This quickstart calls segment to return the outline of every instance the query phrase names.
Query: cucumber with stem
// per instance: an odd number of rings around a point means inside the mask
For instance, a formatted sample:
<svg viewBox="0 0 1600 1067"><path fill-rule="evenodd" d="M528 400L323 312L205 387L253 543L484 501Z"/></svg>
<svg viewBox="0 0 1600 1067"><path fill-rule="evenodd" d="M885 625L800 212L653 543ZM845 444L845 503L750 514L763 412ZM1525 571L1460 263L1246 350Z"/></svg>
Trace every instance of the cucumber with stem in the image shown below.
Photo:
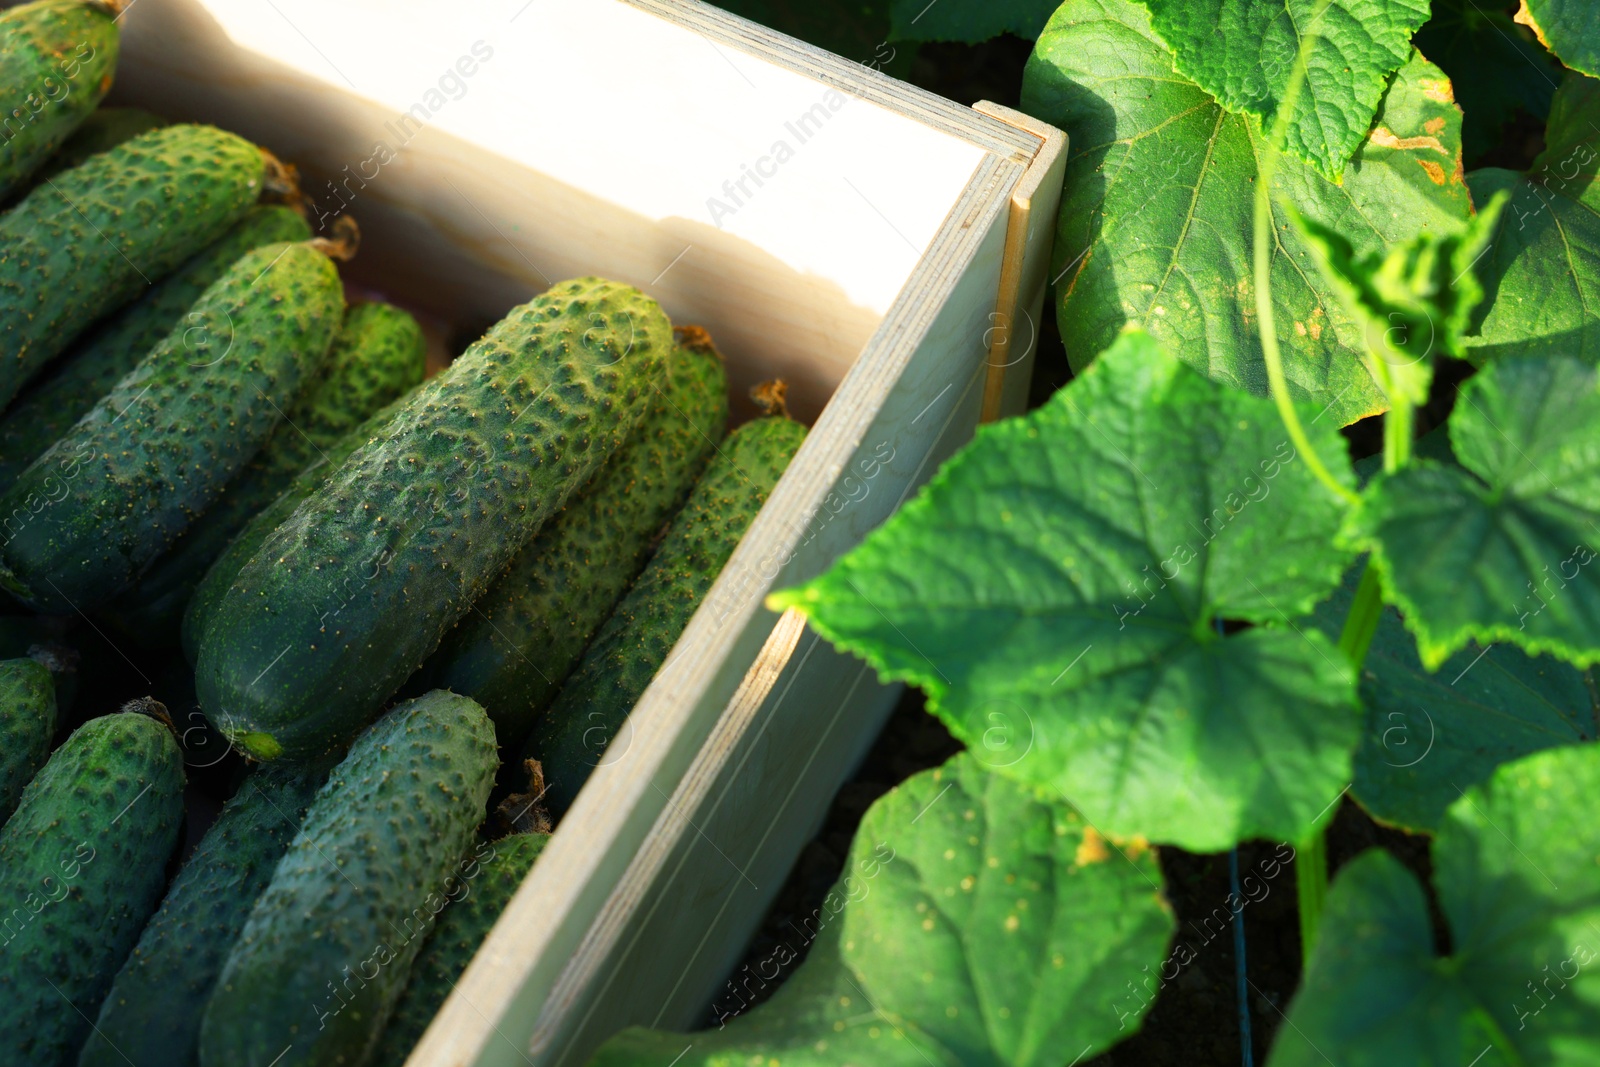
<svg viewBox="0 0 1600 1067"><path fill-rule="evenodd" d="M124 304L225 233L268 188L282 185L285 168L269 155L238 136L206 126L174 125L141 135L45 181L0 217L0 408L10 403L20 388L94 322Z"/></svg>
<svg viewBox="0 0 1600 1067"><path fill-rule="evenodd" d="M204 291L247 251L268 243L311 239L311 230L303 218L285 205L260 205L253 208L223 236L92 331L22 393L0 419L0 486L8 485L86 414L171 331Z"/></svg>
<svg viewBox="0 0 1600 1067"><path fill-rule="evenodd" d="M494 721L502 745L515 752L535 720L546 709L596 631L646 563L654 538L681 504L724 434L728 411L726 378L720 356L702 329L676 330L680 342L669 362L667 376L642 424L585 488L523 549L506 573L480 599L413 680L419 688L446 688L479 700Z"/></svg>
<svg viewBox="0 0 1600 1067"><path fill-rule="evenodd" d="M330 254L348 255L349 245L315 240L265 245L242 256L196 303L184 319L114 389L0 495L0 586L38 611L62 613L91 609L126 588L218 494L267 439L306 376L314 373L325 358L343 309L342 286Z"/></svg>
<svg viewBox="0 0 1600 1067"><path fill-rule="evenodd" d="M564 282L513 312L402 405L379 436L355 452L269 536L214 607L200 638L196 674L201 706L235 745L256 759L311 758L348 741L416 669L536 532L623 442L644 415L672 347L671 327L657 303L631 287L593 277Z"/></svg>

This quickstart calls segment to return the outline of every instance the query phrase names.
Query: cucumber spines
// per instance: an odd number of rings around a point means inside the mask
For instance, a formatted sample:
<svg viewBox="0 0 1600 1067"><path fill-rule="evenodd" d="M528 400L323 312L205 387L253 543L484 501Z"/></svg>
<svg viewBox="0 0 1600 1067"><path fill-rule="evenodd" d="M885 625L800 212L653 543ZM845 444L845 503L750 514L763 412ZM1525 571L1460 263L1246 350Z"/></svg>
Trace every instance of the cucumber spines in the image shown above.
<svg viewBox="0 0 1600 1067"><path fill-rule="evenodd" d="M416 668L529 539L618 447L642 417L671 347L671 328L659 306L637 290L598 278L563 283L514 311L400 407L381 435L358 450L278 527L234 578L201 633L196 675L203 709L232 716L235 735L260 759L274 746L291 758L311 757L353 735Z"/></svg>
<svg viewBox="0 0 1600 1067"><path fill-rule="evenodd" d="M0 498L0 557L7 589L37 609L65 613L97 606L128 586L220 492L224 484L263 444L308 373L314 372L326 354L342 310L342 288L333 264L305 242L263 246L244 255L208 290L172 332L65 436L26 470Z"/></svg>
<svg viewBox="0 0 1600 1067"><path fill-rule="evenodd" d="M540 760L548 786L545 800L557 815L563 813L665 660L805 437L803 425L777 414L744 423L723 442L641 576L597 634L580 663L527 743L523 755Z"/></svg>

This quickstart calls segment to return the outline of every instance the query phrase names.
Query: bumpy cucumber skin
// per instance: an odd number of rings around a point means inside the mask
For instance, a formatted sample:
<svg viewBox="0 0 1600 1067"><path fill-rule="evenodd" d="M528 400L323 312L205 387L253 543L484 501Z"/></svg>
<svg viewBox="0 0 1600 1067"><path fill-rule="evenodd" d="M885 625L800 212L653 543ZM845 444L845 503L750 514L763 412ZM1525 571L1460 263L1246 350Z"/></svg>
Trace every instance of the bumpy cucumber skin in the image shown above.
<svg viewBox="0 0 1600 1067"><path fill-rule="evenodd" d="M586 645L645 565L654 537L678 509L725 432L728 411L726 375L715 350L679 347L669 361L667 379L641 425L584 489L553 517L444 641L422 671L427 687L441 687L475 698L493 718L501 743L514 752L578 661Z"/></svg>
<svg viewBox="0 0 1600 1067"><path fill-rule="evenodd" d="M53 681L48 669L31 658L0 660L0 825L12 814L25 787L49 756L51 743L57 726L57 711Z"/></svg>
<svg viewBox="0 0 1600 1067"><path fill-rule="evenodd" d="M168 120L142 109L130 107L100 107L87 117L35 174L32 180L35 185L42 179L79 165L92 156L109 150L137 136L171 124Z"/></svg>
<svg viewBox="0 0 1600 1067"><path fill-rule="evenodd" d="M235 744L256 759L311 758L348 740L416 669L536 532L620 445L645 413L673 345L670 323L653 299L618 283L589 278L565 282L511 313L440 374L424 384L393 417L384 436L358 450L262 544L217 604L201 637L196 672L201 706Z"/></svg>
<svg viewBox="0 0 1600 1067"><path fill-rule="evenodd" d="M118 626L146 643L168 644L177 638L185 607L209 567L256 514L273 502L302 469L317 461L371 415L422 381L425 355L422 331L410 314L387 304L369 303L352 307L335 337L320 377L304 386L262 449L225 489L219 499L184 532L171 551L157 561L139 581L107 609Z"/></svg>
<svg viewBox="0 0 1600 1067"><path fill-rule="evenodd" d="M221 236L247 211L262 189L266 171L265 156L246 140L208 126L176 125L145 133L41 184L0 217L0 408L10 403L22 386L85 329Z"/></svg>
<svg viewBox="0 0 1600 1067"><path fill-rule="evenodd" d="M111 986L78 1061L79 1067L193 1067L197 1062L200 1018L228 954L297 831L312 798L328 776L328 767L279 765L251 771L178 874Z"/></svg>
<svg viewBox="0 0 1600 1067"><path fill-rule="evenodd" d="M110 10L81 0L41 0L10 9L0 16L0 97L10 109L0 116L0 199L22 186L30 176L94 110L110 86L119 50L119 31Z"/></svg>
<svg viewBox="0 0 1600 1067"><path fill-rule="evenodd" d="M98 606L126 588L218 494L264 443L304 381L324 360L342 312L342 288L333 262L308 243L263 245L240 258L151 353L0 497L0 585L37 610L62 614Z"/></svg>
<svg viewBox="0 0 1600 1067"><path fill-rule="evenodd" d="M0 420L0 487L7 486L116 385L174 327L205 290L247 251L272 242L308 240L312 234L306 221L289 208L273 205L254 206L224 237L196 255L74 346L50 373L24 391Z"/></svg>
<svg viewBox="0 0 1600 1067"><path fill-rule="evenodd" d="M425 346L421 327L411 315L400 308L380 302L366 302L349 308L331 351L328 371L316 387L301 396L290 413L301 432L274 449L272 459L290 478L382 408L421 383L425 372Z"/></svg>
<svg viewBox="0 0 1600 1067"><path fill-rule="evenodd" d="M123 712L92 719L72 734L25 789L19 807L0 832L0 898L8 902L0 938L0 1063L52 1067L73 1063L111 981L161 897L167 863L179 839L182 823L183 767L178 744L166 726L142 714Z"/></svg>
<svg viewBox="0 0 1600 1067"><path fill-rule="evenodd" d="M444 909L413 965L408 980L367 1067L401 1067L550 839L548 834L527 833L514 835L475 846L468 859L472 866L461 873L467 892Z"/></svg>
<svg viewBox="0 0 1600 1067"><path fill-rule="evenodd" d="M541 760L547 788L545 803L556 815L564 812L678 639L804 439L806 427L781 415L747 422L728 436L677 516L650 563L592 642L580 663L530 737L523 757Z"/></svg>
<svg viewBox="0 0 1600 1067"><path fill-rule="evenodd" d="M460 863L482 818L497 762L493 727L479 705L460 695L436 691L396 706L358 737L310 805L301 828L254 907L226 963L201 1022L200 1061L206 1067L266 1067L276 1061L306 1067L364 1062L440 909L467 886Z"/></svg>
<svg viewBox="0 0 1600 1067"><path fill-rule="evenodd" d="M252 517L211 565L192 594L185 609L181 630L182 648L191 665L198 660L200 636L238 573L276 529L358 449L385 432L388 422L406 401L403 397L372 416L359 428L328 447L322 456L299 473L276 499Z"/></svg>

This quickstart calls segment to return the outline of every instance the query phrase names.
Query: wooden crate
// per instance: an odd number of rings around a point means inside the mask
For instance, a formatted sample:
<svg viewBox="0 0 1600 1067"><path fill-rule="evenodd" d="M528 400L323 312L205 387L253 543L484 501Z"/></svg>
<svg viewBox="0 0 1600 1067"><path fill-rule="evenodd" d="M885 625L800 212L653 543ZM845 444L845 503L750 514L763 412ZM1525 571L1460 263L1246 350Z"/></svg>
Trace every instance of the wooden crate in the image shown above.
<svg viewBox="0 0 1600 1067"><path fill-rule="evenodd" d="M736 394L765 377L787 378L796 416L814 424L809 438L623 730L596 743L599 766L409 1063L431 1067L580 1064L603 1038L631 1023L685 1027L702 1015L837 789L878 731L897 692L808 632L799 616L765 610L764 593L815 574L881 522L988 418L1022 407L1040 315L1066 141L1063 134L998 105L967 109L888 78L853 57L837 57L692 0L269 0L139 0L124 16L123 58L113 100L229 127L298 164L325 211L357 216L365 237L352 277L460 331L476 331L561 278L596 273L639 285L660 300L675 322L705 325L726 355Z"/></svg>

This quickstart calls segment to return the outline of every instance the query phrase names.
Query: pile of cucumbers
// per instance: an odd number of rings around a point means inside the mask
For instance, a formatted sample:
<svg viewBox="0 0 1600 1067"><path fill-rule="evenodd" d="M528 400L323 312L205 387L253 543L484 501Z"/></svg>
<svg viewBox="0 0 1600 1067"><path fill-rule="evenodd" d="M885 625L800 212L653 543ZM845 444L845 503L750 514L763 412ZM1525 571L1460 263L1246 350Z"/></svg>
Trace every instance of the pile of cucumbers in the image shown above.
<svg viewBox="0 0 1600 1067"><path fill-rule="evenodd" d="M0 15L0 424L0 1065L256 1066L402 1064L710 588L806 434L783 410L781 385L759 390L768 413L728 431L728 387L720 355L702 329L674 326L650 296L595 276L561 282L516 308L429 378L423 329L408 312L377 299L349 303L338 265L356 253L360 235L348 217L313 235L292 168L236 134L100 104L115 74L121 4L113 0L36 0Z"/></svg>

